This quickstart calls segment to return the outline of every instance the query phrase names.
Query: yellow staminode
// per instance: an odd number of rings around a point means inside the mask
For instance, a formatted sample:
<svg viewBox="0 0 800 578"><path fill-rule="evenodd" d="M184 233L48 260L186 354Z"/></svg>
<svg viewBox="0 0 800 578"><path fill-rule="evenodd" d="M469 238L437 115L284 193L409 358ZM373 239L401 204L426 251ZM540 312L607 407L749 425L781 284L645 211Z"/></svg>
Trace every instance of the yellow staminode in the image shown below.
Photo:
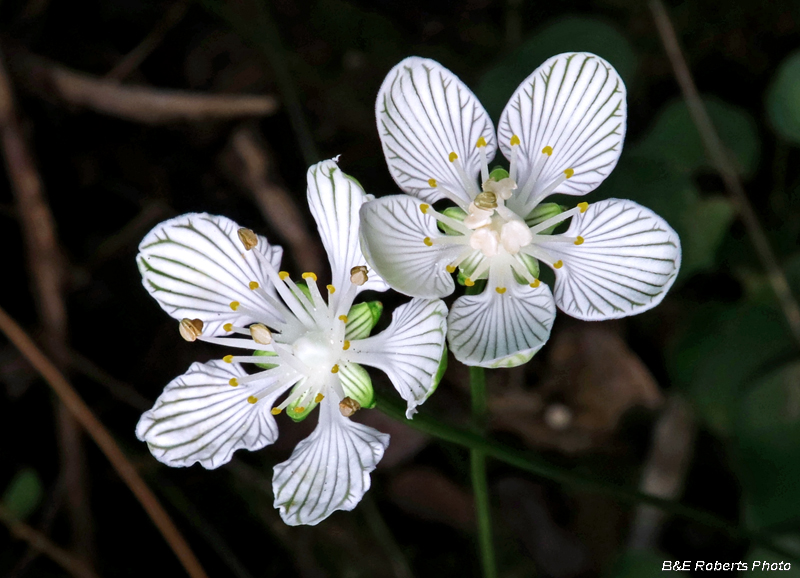
<svg viewBox="0 0 800 578"><path fill-rule="evenodd" d="M237 387L239 384L237 379L235 378L231 378L229 381L229 385L233 387Z"/></svg>
<svg viewBox="0 0 800 578"><path fill-rule="evenodd" d="M454 273L456 269L456 267L451 265L447 265L446 268L447 272L450 273Z"/></svg>
<svg viewBox="0 0 800 578"><path fill-rule="evenodd" d="M473 282L470 278L466 278L464 282L466 286L471 287L475 285L474 280Z"/></svg>
<svg viewBox="0 0 800 578"><path fill-rule="evenodd" d="M576 240L574 242L575 245L580 245L584 243L584 238L580 236L577 236Z"/></svg>
<svg viewBox="0 0 800 578"><path fill-rule="evenodd" d="M282 409L278 407L273 407L271 410L272 415L279 415L282 411Z"/></svg>
<svg viewBox="0 0 800 578"><path fill-rule="evenodd" d="M422 203L419 207L422 213L425 214L430 207L430 205Z"/></svg>
<svg viewBox="0 0 800 578"><path fill-rule="evenodd" d="M504 287L496 287L495 289L498 294L503 294L505 293L507 289Z"/></svg>
<svg viewBox="0 0 800 578"><path fill-rule="evenodd" d="M510 140L510 145L513 146L518 145L520 144L520 140L518 136L513 134Z"/></svg>
<svg viewBox="0 0 800 578"><path fill-rule="evenodd" d="M324 399L324 395L320 393L318 393L315 397L314 399L315 403L319 403Z"/></svg>
<svg viewBox="0 0 800 578"><path fill-rule="evenodd" d="M313 281L317 281L317 277L315 273L311 272L305 272L301 275L303 279L312 279Z"/></svg>
<svg viewBox="0 0 800 578"><path fill-rule="evenodd" d="M434 178L430 178L428 181L429 186L432 188L436 188L437 186L437 182Z"/></svg>
<svg viewBox="0 0 800 578"><path fill-rule="evenodd" d="M328 284L326 287L329 293L331 293L331 294L335 293L335 288L332 284Z"/></svg>
<svg viewBox="0 0 800 578"><path fill-rule="evenodd" d="M343 350L347 350L349 349L351 344L349 340L344 340L343 345Z"/></svg>
<svg viewBox="0 0 800 578"><path fill-rule="evenodd" d="M282 280L284 280L291 276L289 274L289 273L285 271L280 271L279 274L279 278Z"/></svg>
<svg viewBox="0 0 800 578"><path fill-rule="evenodd" d="M569 168L565 170L564 173L565 174L567 179L571 178L574 174L574 170L571 168Z"/></svg>
<svg viewBox="0 0 800 578"><path fill-rule="evenodd" d="M342 314L337 318L345 323L349 322L348 321L348 319L347 315Z"/></svg>
<svg viewBox="0 0 800 578"><path fill-rule="evenodd" d="M537 279L534 279L534 280L530 285L531 288L535 288L539 287L540 283L541 282Z"/></svg>
<svg viewBox="0 0 800 578"><path fill-rule="evenodd" d="M433 245L433 243L430 237L425 237L423 240L424 244L429 247Z"/></svg>
<svg viewBox="0 0 800 578"><path fill-rule="evenodd" d="M294 408L294 412L298 414L299 414L305 411L306 408L301 406L299 406Z"/></svg>
<svg viewBox="0 0 800 578"><path fill-rule="evenodd" d="M340 365L336 364L331 368L331 373L338 373L339 371L339 366Z"/></svg>
<svg viewBox="0 0 800 578"><path fill-rule="evenodd" d="M232 301L229 305L232 310L235 311L237 310L240 305L241 304L237 301Z"/></svg>
<svg viewBox="0 0 800 578"><path fill-rule="evenodd" d="M478 140L477 139L476 146L477 148L486 147L487 145L486 141L482 135Z"/></svg>
<svg viewBox="0 0 800 578"><path fill-rule="evenodd" d="M454 152L451 152L448 157L450 162L453 162L458 159L458 155Z"/></svg>
<svg viewBox="0 0 800 578"><path fill-rule="evenodd" d="M227 363L232 363L233 361L233 356L231 355L225 355L227 356L223 357L223 361Z"/></svg>
<svg viewBox="0 0 800 578"><path fill-rule="evenodd" d="M577 208L579 209L581 213L583 213L588 209L589 205L587 202L582 202L577 204Z"/></svg>
<svg viewBox="0 0 800 578"><path fill-rule="evenodd" d="M258 398L254 396L250 396L247 398L247 402L251 404L255 404L258 400Z"/></svg>
<svg viewBox="0 0 800 578"><path fill-rule="evenodd" d="M233 327L232 323L227 323L223 325L223 330L227 332L231 332L233 331Z"/></svg>
<svg viewBox="0 0 800 578"><path fill-rule="evenodd" d="M553 264L553 267L556 269L560 269L563 265L563 261L561 260L559 260Z"/></svg>
<svg viewBox="0 0 800 578"><path fill-rule="evenodd" d="M255 290L259 288L259 283L255 281L251 281L249 284L249 287L251 290Z"/></svg>
<svg viewBox="0 0 800 578"><path fill-rule="evenodd" d="M546 146L542 149L542 153L548 155L546 156L551 156L553 152L553 150L551 146Z"/></svg>

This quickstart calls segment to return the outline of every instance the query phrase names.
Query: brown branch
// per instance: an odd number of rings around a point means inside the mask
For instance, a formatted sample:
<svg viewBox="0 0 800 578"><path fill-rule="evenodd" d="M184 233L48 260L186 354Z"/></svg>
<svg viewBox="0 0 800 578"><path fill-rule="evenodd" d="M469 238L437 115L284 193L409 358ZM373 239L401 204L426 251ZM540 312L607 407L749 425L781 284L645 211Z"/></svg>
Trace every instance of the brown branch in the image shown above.
<svg viewBox="0 0 800 578"><path fill-rule="evenodd" d="M117 82L75 71L46 59L20 51L12 54L11 65L21 84L34 93L47 100L56 100L72 106L87 108L99 113L148 124L162 124L176 122L266 116L273 114L278 108L276 98L266 95L220 95L137 86L122 85Z"/></svg>
<svg viewBox="0 0 800 578"><path fill-rule="evenodd" d="M138 500L180 561L187 572L193 578L208 578L203 568L176 526L153 493L143 480L107 430L83 401L72 386L25 332L4 310L0 307L0 330L42 376L67 408L71 412L109 460L116 471Z"/></svg>
<svg viewBox="0 0 800 578"><path fill-rule="evenodd" d="M85 563L51 541L43 534L25 523L18 520L0 502L0 521L6 525L12 535L28 543L33 550L43 553L60 566L71 575L76 578L99 578L97 574L88 567Z"/></svg>
<svg viewBox="0 0 800 578"><path fill-rule="evenodd" d="M800 307L792 294L787 280L770 245L769 241L747 197L740 179L708 114L704 104L700 97L688 66L681 49L673 26L661 0L650 0L649 5L663 44L691 116L699 132L705 148L714 167L720 175L726 188L736 207L758 256L767 273L768 279L779 302L796 342L800 346Z"/></svg>

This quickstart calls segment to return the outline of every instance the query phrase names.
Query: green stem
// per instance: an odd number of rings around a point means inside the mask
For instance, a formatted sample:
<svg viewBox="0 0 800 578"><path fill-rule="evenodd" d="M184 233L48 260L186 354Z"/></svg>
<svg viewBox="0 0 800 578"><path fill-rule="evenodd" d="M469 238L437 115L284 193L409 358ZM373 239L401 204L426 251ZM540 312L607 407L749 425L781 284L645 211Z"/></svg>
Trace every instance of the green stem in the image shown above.
<svg viewBox="0 0 800 578"><path fill-rule="evenodd" d="M490 503L486 471L486 455L484 451L473 447L470 452L471 477L477 518L479 547L484 578L496 578L497 574L493 542ZM485 369L478 367L470 367L469 371L472 402L472 414L474 426L477 430L482 432L485 426L487 411Z"/></svg>
<svg viewBox="0 0 800 578"><path fill-rule="evenodd" d="M747 540L799 564L800 558L794 553L778 545L765 533L752 531L736 526L713 514L685 506L677 502L660 498L631 489L599 481L583 474L577 473L551 464L531 452L516 450L467 430L442 423L422 413L416 414L412 420L405 419L405 405L376 392L377 408L387 415L415 429L445 441L471 449L479 450L488 456L528 472L559 483L610 496L621 502L635 504L643 503L651 505L672 515L696 522L721 531L736 540Z"/></svg>

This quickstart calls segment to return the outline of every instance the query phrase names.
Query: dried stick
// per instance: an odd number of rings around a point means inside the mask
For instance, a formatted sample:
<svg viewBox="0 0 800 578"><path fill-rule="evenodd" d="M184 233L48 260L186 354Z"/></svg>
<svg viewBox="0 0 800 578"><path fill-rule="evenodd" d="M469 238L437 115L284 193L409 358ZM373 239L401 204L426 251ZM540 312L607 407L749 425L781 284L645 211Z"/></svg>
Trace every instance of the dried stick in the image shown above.
<svg viewBox="0 0 800 578"><path fill-rule="evenodd" d="M15 198L21 227L24 235L29 269L32 274L39 319L45 328L45 346L60 367L65 367L68 358L67 347L67 314L63 295L64 271L54 219L43 193L43 185L25 141L15 108L12 89L0 54L0 137L5 161ZM93 530L85 474L85 455L77 422L59 403L56 409L59 446L74 544L80 555L91 561L93 548Z"/></svg>
<svg viewBox="0 0 800 578"><path fill-rule="evenodd" d="M51 541L43 534L25 523L18 520L0 502L0 521L6 525L12 535L28 543L33 550L43 553L60 566L71 575L76 578L99 578L97 574L88 567L85 563Z"/></svg>
<svg viewBox="0 0 800 578"><path fill-rule="evenodd" d="M166 34L183 19L191 4L191 0L179 0L171 6L149 34L132 50L123 58L105 75L104 79L120 82L132 73L152 52L161 42Z"/></svg>
<svg viewBox="0 0 800 578"><path fill-rule="evenodd" d="M109 460L116 471L138 500L188 573L193 578L208 578L188 544L156 497L143 480L109 433L79 396L72 386L25 332L4 310L0 307L0 330L42 376L67 408L96 443Z"/></svg>
<svg viewBox="0 0 800 578"><path fill-rule="evenodd" d="M673 26L661 0L649 0L649 6L654 18L659 34L690 113L713 165L721 177L726 188L736 207L758 256L767 273L768 279L779 302L795 340L800 346L800 307L791 292L790 287L765 234L763 229L747 197L742 184L700 97L692 76L682 52Z"/></svg>
<svg viewBox="0 0 800 578"><path fill-rule="evenodd" d="M285 189L275 183L271 157L265 146L260 142L253 130L247 127L241 127L232 134L230 144L238 165L231 173L240 184L251 193L260 211L266 220L287 243L297 263L303 271L321 271L323 262L320 247L316 238L309 234L301 214L291 196Z"/></svg>
<svg viewBox="0 0 800 578"><path fill-rule="evenodd" d="M276 98L266 95L219 95L127 85L72 70L41 57L20 52L14 54L11 64L22 85L46 100L56 99L69 105L91 109L97 112L129 120L153 125L177 122L264 116L272 115L278 108Z"/></svg>

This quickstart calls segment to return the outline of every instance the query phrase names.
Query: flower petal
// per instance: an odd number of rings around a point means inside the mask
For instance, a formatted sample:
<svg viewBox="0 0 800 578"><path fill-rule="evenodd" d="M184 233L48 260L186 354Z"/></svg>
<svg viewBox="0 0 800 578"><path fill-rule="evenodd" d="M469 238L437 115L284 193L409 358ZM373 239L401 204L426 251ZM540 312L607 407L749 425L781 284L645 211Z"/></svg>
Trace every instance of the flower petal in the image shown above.
<svg viewBox="0 0 800 578"><path fill-rule="evenodd" d="M446 266L457 258L465 246L437 244L427 246L423 239L445 237L438 230L435 219L420 210L421 201L407 195L393 195L365 203L361 210L361 226L362 248L367 261L394 290L414 297L437 298L449 295L455 288L451 275L446 270Z"/></svg>
<svg viewBox="0 0 800 578"><path fill-rule="evenodd" d="M285 523L293 526L302 524L315 525L337 510L353 510L370 486L370 474L382 457L389 442L389 436L369 427L352 421L340 414L336 400L325 398L320 404L319 423L310 436L299 443L288 460L275 466L273 481L274 503Z"/></svg>
<svg viewBox="0 0 800 578"><path fill-rule="evenodd" d="M255 281L274 294L274 289L260 263L254 255L248 255L238 238L239 225L226 217L204 214L186 214L161 223L151 230L140 243L137 261L144 286L166 312L175 319L200 318L204 323L203 335L223 334L222 326L228 322L241 326L256 322L269 323L278 314L249 288L249 283ZM258 245L253 250L261 251L277 269L280 264L283 248L271 245L260 235ZM265 312L265 318L255 319L245 313L233 311L229 305L235 300L248 309Z"/></svg>
<svg viewBox="0 0 800 578"><path fill-rule="evenodd" d="M660 303L677 276L681 260L680 240L674 230L660 217L648 209L628 200L609 199L589 205L585 213L574 216L565 237L583 237L583 243L577 246L572 243L557 242L557 236L535 238L554 260L561 260L564 265L556 269L555 298L558 307L573 317L586 320L614 319L643 312Z"/></svg>
<svg viewBox="0 0 800 578"><path fill-rule="evenodd" d="M407 402L406 416L410 419L416 412L416 406L422 404L438 385L437 374L445 346L446 321L447 311L445 304L440 300L415 299L395 309L391 323L386 330L372 337L351 344L352 353L348 356L351 360L380 369L386 373L394 386Z"/></svg>
<svg viewBox="0 0 800 578"><path fill-rule="evenodd" d="M331 296L332 306L336 310L336 303L350 283L351 268L366 264L359 242L359 210L366 199L366 195L359 183L340 170L335 158L317 164L310 167L307 174L307 194L310 210L316 222L322 242L327 252L332 272L332 283L338 291ZM358 291L367 290L385 291L390 287L374 272L368 275L369 279Z"/></svg>
<svg viewBox="0 0 800 578"><path fill-rule="evenodd" d="M574 175L559 185L553 192L574 195L582 195L595 189L606 177L615 166L621 152L626 128L627 109L625 84L612 66L600 57L587 53L565 53L550 58L530 75L517 89L502 113L498 131L501 150L507 158L511 158L510 140L515 134L520 140L518 155L518 194L508 201L508 206L519 212L529 199L541 192L567 169L574 169ZM523 195L536 162L544 159L542 151L547 146L552 147L552 153L546 161L536 182L529 195Z"/></svg>
<svg viewBox="0 0 800 578"><path fill-rule="evenodd" d="M285 389L284 387L253 405L246 400L258 389L263 389L268 382L262 381L231 387L230 378L240 379L247 375L238 364L230 364L215 360L208 363L194 363L185 374L171 381L157 400L153 408L142 415L136 427L136 436L146 442L152 454L161 462L174 467L186 467L198 462L207 469L213 469L230 461L234 451L243 448L256 450L274 442L278 434L276 423L270 412L273 402ZM276 381L286 374L276 369Z"/></svg>
<svg viewBox="0 0 800 578"><path fill-rule="evenodd" d="M462 296L454 302L448 317L448 343L456 359L467 365L486 367L513 367L527 362L548 340L556 311L551 292L544 283L535 289L512 281L502 295L489 288L480 294Z"/></svg>
<svg viewBox="0 0 800 578"><path fill-rule="evenodd" d="M481 168L481 157L476 145L481 136L486 142L485 152L489 161L493 158L496 150L493 124L487 113L475 96L458 77L435 61L411 56L402 61L389 72L380 89L376 104L376 118L385 156L392 176L403 191L428 202L439 200L444 196L429 184L429 179L433 179L459 197L466 207L474 195L469 195L464 186L476 187L475 180ZM450 152L456 152L467 175L472 181L470 185L464 183L455 166L449 159Z"/></svg>

